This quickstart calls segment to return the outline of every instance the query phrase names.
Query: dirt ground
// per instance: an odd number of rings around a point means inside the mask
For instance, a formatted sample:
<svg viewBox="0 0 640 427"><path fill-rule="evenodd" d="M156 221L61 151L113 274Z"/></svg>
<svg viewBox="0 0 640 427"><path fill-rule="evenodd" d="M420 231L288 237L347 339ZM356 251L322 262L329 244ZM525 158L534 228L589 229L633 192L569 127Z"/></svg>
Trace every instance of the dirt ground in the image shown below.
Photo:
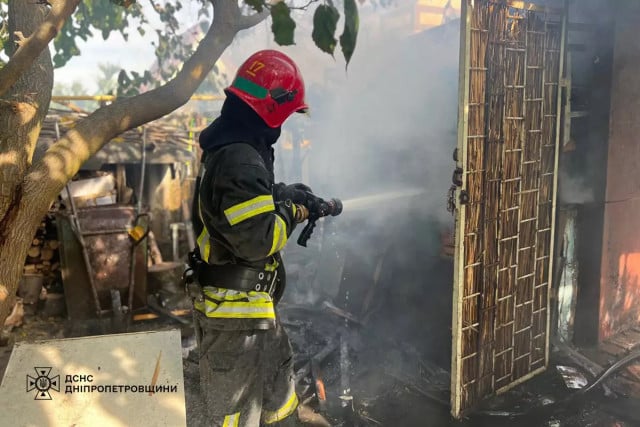
<svg viewBox="0 0 640 427"><path fill-rule="evenodd" d="M384 351L384 343L376 349L368 344L366 336L359 345L354 345L351 354L351 384L355 413L350 421L340 420L337 399L338 391L336 387L339 382L336 357L327 359L325 380L327 387L328 411L324 413L333 426L425 426L496 427L517 425L523 427L545 426L550 427L628 427L640 425L640 387L634 388L632 381L625 397L606 399L600 389L581 399L566 400L573 392L568 390L558 373L553 368L523 385L499 397L494 398L477 413L461 421L452 421L447 405L435 402L437 398L447 401L447 393L443 389L437 396L425 397L425 390L400 375L381 375L381 371L389 373L389 365L397 365L399 360L393 358L393 348ZM77 328L71 328L61 319L43 319L26 317L24 325L13 330L8 344L0 347L0 374L4 373L14 342L58 338L80 334ZM183 327L183 361L188 425L194 427L207 425L200 396L197 359L197 353L188 327ZM142 330L172 329L181 325L169 320L156 320L135 323L129 331ZM302 347L308 345L308 334L302 343L295 326L286 326L298 355L316 350ZM87 324L87 332L98 330L95 325ZM316 408L316 399L311 399L308 407Z"/></svg>

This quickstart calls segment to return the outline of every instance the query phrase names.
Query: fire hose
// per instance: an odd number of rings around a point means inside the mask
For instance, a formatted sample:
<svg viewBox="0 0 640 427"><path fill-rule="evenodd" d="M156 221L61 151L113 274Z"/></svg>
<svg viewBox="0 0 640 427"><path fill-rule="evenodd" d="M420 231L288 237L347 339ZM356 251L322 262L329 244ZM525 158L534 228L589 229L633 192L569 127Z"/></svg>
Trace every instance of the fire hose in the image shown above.
<svg viewBox="0 0 640 427"><path fill-rule="evenodd" d="M640 350L636 350L616 362L607 369L597 376L591 384L564 398L545 406L545 408L556 406L561 403L565 404L578 397L583 396L590 392L603 383L611 375L635 360L640 359ZM528 408L527 410L518 412L502 410L490 410L477 412L482 415L505 417L517 417L530 414L535 409L541 409L538 407L533 406Z"/></svg>

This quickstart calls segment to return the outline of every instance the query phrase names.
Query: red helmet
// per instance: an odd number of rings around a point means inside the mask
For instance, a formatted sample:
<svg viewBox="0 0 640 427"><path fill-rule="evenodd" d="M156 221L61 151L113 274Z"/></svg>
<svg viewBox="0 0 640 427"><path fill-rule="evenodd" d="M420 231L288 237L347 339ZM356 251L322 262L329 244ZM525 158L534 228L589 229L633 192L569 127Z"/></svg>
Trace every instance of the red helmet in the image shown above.
<svg viewBox="0 0 640 427"><path fill-rule="evenodd" d="M273 50L263 50L257 52L248 58L239 68L231 86L225 89L226 94L231 93L237 96L252 108L265 122L269 127L278 128L293 112L305 112L309 108L305 102L305 91L304 82L300 71L293 60L283 53Z"/></svg>

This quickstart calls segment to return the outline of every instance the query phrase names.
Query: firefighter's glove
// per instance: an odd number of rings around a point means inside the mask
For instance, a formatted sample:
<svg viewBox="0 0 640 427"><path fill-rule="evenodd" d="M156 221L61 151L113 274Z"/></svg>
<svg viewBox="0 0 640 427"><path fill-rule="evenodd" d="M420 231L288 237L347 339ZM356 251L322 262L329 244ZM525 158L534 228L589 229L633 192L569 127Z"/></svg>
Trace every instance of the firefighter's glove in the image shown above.
<svg viewBox="0 0 640 427"><path fill-rule="evenodd" d="M297 223L301 223L305 221L309 216L309 211L306 206L298 204L294 204L294 218L296 222Z"/></svg>
<svg viewBox="0 0 640 427"><path fill-rule="evenodd" d="M279 183L274 185L273 192L274 200L279 201L283 201L290 200L295 204L306 205L308 196L307 193L312 193L312 189L302 183L298 183L287 185L283 183Z"/></svg>

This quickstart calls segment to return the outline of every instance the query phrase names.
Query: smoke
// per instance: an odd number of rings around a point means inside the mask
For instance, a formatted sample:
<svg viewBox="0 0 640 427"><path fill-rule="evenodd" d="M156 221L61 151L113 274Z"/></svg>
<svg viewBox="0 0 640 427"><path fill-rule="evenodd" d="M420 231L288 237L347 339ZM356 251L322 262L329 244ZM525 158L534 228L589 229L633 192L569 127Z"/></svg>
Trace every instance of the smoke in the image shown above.
<svg viewBox="0 0 640 427"><path fill-rule="evenodd" d="M305 79L310 116L294 115L283 126L283 137L276 147L276 179L285 182L306 181L318 195L346 200L392 191L421 190L427 194L392 200L366 212L366 220L373 228L388 224L389 215L416 215L422 217L434 217L445 226L452 224L452 217L447 211L447 194L455 166L452 156L456 143L458 94L459 20L416 34L410 34L411 19L400 25L397 17L408 11L412 17L413 7L388 6L373 12L366 7L361 8L362 23L355 52L347 70L338 45L333 60L314 45L311 39L312 15L310 10L298 17L294 46L275 46L268 21L247 33L223 55L222 61L233 69L258 49L271 48L285 52L296 61ZM303 167L292 166L295 156L284 145L284 135L292 134L294 140L307 139L312 144L302 152ZM351 214L346 209L339 221ZM362 218L362 211L352 214Z"/></svg>
<svg viewBox="0 0 640 427"><path fill-rule="evenodd" d="M559 199L561 204L581 204L590 203L595 201L595 196L594 189L587 182L585 177L578 175L573 175L569 173L564 169L560 169L559 174Z"/></svg>
<svg viewBox="0 0 640 427"><path fill-rule="evenodd" d="M299 262L314 270L317 278L309 284L305 276L292 275L286 301L305 302L316 306L329 294L334 296L336 305L344 305L357 316L363 314L363 296L374 283L377 269L382 266L377 281L376 301L384 301L384 307L371 327L377 333L404 339L446 366L448 361L453 272L449 261L440 258L442 230L453 228L453 218L447 210L447 195L455 165L452 154L456 146L458 92L459 20L440 27L410 36L383 33L384 38L368 34L366 25L362 27L357 51L346 73L341 63L328 72L326 81L307 83L311 118L297 117L286 124L294 133L298 128L311 143L308 155L308 183L320 197L336 197L345 201L345 209L340 216L323 220L330 231L322 234L322 229L312 235L308 249L290 243L284 253L289 265ZM314 65L307 57L293 56L300 63L303 74ZM428 323L432 328L415 330L414 325ZM349 290L349 301L342 300L345 289ZM390 197L379 197L390 192Z"/></svg>
<svg viewBox="0 0 640 427"><path fill-rule="evenodd" d="M438 243L441 228L452 228L453 218L446 209L447 195L455 165L452 156L456 145L459 32L459 21L406 37L397 37L387 33L384 39L361 35L363 40L346 73L340 66L324 87L310 86L309 101L312 106L312 125L305 128L305 134L312 143L309 170L309 183L318 195L348 200L392 192L403 193L407 196L383 198L365 209L350 210L348 201L342 216L327 220L335 222L336 234L332 238L362 260L363 264L373 270L376 256L401 239L418 239L401 246L405 257L413 258L428 245L431 256L436 256L440 249Z"/></svg>
<svg viewBox="0 0 640 427"><path fill-rule="evenodd" d="M450 185L454 163L451 157L456 144L459 23L454 23L406 38L368 39L360 45L347 73L335 73L333 82L323 89L312 88L310 97L313 107L314 125L308 134L313 144L311 186L325 194L347 199L391 191L404 191L410 189L420 189L428 192L420 197L393 200L368 213L369 218L375 217L383 222L388 217L387 213L398 209L404 204L420 208L425 215L434 215L444 222L452 221L446 210L446 193Z"/></svg>
<svg viewBox="0 0 640 427"><path fill-rule="evenodd" d="M356 316L371 319L365 329L372 336L364 341L374 348L380 344L379 336L393 337L411 343L424 357L436 360L445 368L449 363L453 271L451 259L440 258L442 231L453 228L453 218L447 210L447 197L455 167L453 152L456 146L458 98L459 20L411 36L405 24L392 31L384 28L381 10L373 21L363 16L356 51L346 72L338 46L335 63L310 42L310 19L297 21L295 46L283 47L270 45L270 29L266 24L234 45L222 58L232 69L257 49L274 48L289 54L299 66L305 79L310 116L294 115L283 126L283 136L276 146L276 180L290 183L301 181L310 185L314 193L324 198L338 197L346 203L342 215L320 220L305 249L295 243L302 225L293 234L283 253L287 270L287 286L283 302L319 307L327 299ZM294 141L306 140L310 142L295 155L284 135L291 133ZM371 354L380 355L389 351L373 350ZM396 193L389 197L378 197L388 193Z"/></svg>

